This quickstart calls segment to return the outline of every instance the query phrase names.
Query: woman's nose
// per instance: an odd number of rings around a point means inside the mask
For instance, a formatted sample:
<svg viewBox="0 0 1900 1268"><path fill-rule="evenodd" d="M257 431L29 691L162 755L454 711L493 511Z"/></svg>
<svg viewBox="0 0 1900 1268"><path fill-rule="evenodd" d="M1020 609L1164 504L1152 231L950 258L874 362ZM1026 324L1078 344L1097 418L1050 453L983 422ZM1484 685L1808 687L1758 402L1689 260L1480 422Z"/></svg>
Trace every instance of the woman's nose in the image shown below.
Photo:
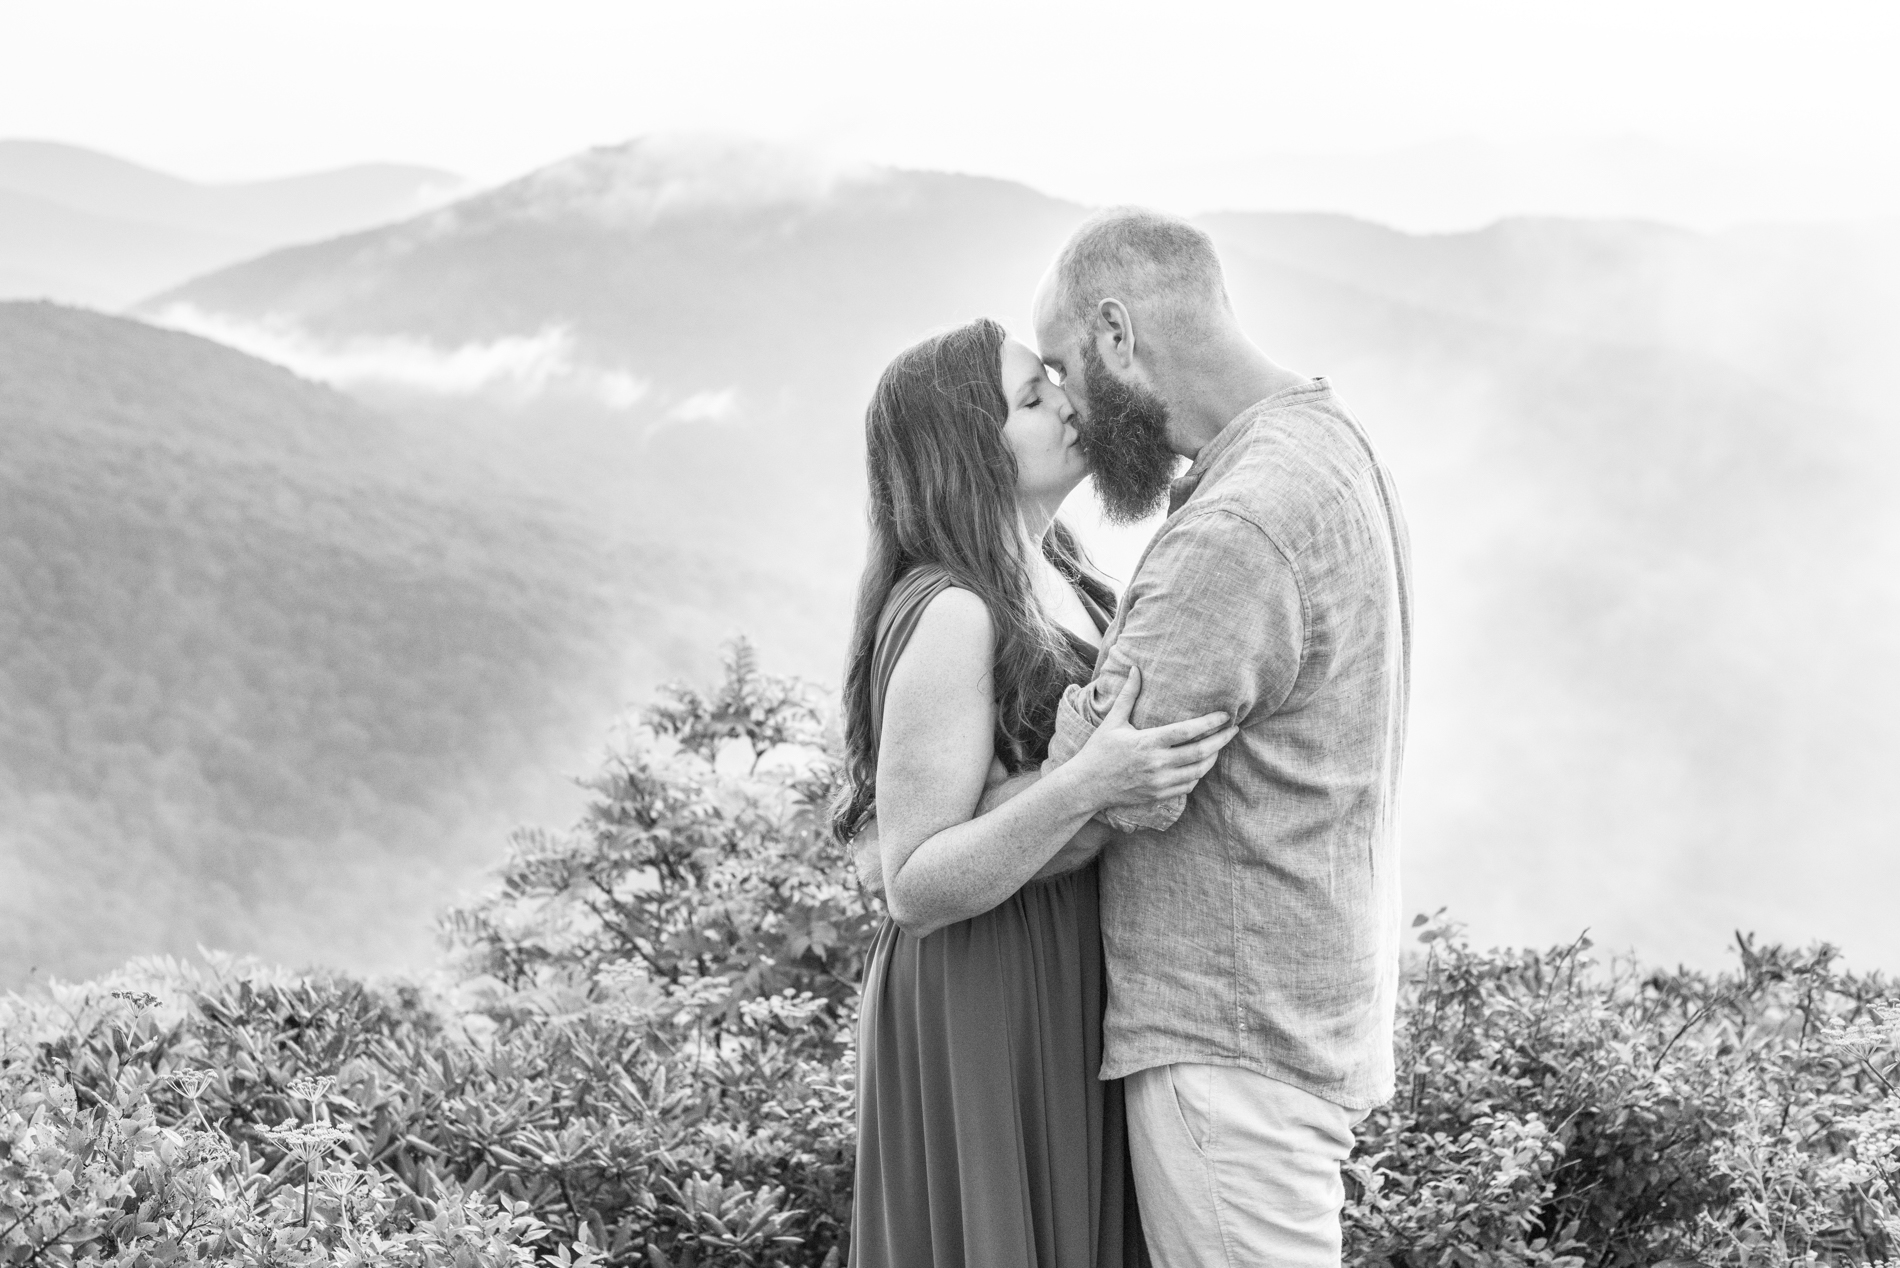
<svg viewBox="0 0 1900 1268"><path fill-rule="evenodd" d="M1058 413L1059 419L1066 424L1073 425L1076 414L1075 409L1064 392Z"/></svg>

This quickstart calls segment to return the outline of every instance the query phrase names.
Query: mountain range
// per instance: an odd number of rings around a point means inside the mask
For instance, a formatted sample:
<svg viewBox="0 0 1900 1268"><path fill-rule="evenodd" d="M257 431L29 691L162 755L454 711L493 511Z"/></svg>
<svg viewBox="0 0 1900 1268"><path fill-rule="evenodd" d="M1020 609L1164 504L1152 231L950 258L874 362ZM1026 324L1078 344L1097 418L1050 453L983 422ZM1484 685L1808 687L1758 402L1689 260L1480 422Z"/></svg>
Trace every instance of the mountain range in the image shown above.
<svg viewBox="0 0 1900 1268"><path fill-rule="evenodd" d="M401 218L444 200L467 185L461 178L428 167L370 164L269 181L216 184L189 181L84 148L54 142L0 139L0 298L46 298L113 310L202 272L293 242L323 238Z"/></svg>
<svg viewBox="0 0 1900 1268"><path fill-rule="evenodd" d="M1900 732L1893 636L1900 598L1900 515L1888 495L1899 444L1889 350L1900 324L1900 235L1893 226L1764 228L1707 234L1636 222L1513 220L1471 233L1415 236L1342 216L1236 213L1208 217L1242 321L1272 356L1338 386L1394 467L1412 525L1419 591L1415 710L1404 814L1408 902L1448 906L1486 941L1558 941L1589 925L1599 943L1700 963L1717 960L1733 929L1841 943L1859 963L1900 963L1900 940L1885 912L1897 815L1879 793ZM516 182L390 225L275 251L152 296L133 311L328 381L425 459L373 463L397 489L450 467L460 507L534 506L529 521L562 525L575 562L552 569L604 604L648 603L649 616L558 624L598 630L596 650L531 673L586 694L710 654L711 627L746 630L772 667L834 682L862 536L861 412L879 368L906 341L982 312L1022 323L1033 283L1084 209L1005 181L826 165L773 146L645 141L581 154ZM1140 535L1103 531L1081 496L1070 507L1106 563L1125 570ZM603 640L644 667L587 676ZM430 849L398 833L391 853ZM571 738L589 710L564 715Z"/></svg>
<svg viewBox="0 0 1900 1268"><path fill-rule="evenodd" d="M721 639L782 606L770 580L705 562L689 546L605 540L559 503L493 478L442 440L275 366L194 336L49 303L0 303L0 876L0 981L95 972L136 953L189 953L198 945L258 951L280 961L371 969L426 962L434 913L478 878L514 826L568 820L579 803L569 777L591 768L616 716L661 679L711 671Z"/></svg>

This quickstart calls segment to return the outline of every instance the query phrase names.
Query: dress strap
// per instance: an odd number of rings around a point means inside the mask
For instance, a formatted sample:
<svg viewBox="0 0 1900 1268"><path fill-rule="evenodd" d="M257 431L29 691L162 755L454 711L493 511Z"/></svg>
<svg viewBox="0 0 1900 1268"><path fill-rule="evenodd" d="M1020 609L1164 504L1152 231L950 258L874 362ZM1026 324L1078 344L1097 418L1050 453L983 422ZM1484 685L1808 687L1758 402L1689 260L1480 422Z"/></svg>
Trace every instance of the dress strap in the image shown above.
<svg viewBox="0 0 1900 1268"><path fill-rule="evenodd" d="M939 565L927 564L907 572L892 589L879 620L872 661L871 711L874 737L881 735L882 712L887 686L895 666L909 642L924 611L933 598L956 583L950 573Z"/></svg>

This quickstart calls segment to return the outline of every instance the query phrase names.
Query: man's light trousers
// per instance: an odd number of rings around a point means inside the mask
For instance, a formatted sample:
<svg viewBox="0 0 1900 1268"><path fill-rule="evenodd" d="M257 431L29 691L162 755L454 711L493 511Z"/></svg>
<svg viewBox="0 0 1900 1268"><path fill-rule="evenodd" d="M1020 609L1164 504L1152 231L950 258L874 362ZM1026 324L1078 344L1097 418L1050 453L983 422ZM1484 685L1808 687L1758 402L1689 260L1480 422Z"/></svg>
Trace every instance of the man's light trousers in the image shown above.
<svg viewBox="0 0 1900 1268"><path fill-rule="evenodd" d="M1186 1063L1145 1069L1124 1080L1134 1176L1150 1253L1158 1268L1338 1268L1341 1261L1342 1165L1353 1147L1352 1127L1363 1117L1286 1083L1237 1067Z"/></svg>

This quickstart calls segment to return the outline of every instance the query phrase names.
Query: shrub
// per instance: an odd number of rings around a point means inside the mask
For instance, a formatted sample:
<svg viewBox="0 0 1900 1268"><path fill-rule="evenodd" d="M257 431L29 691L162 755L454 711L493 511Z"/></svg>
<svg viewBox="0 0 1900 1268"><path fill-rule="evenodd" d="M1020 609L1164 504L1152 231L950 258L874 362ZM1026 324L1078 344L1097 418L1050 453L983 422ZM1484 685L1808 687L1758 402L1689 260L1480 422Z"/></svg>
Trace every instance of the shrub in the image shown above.
<svg viewBox="0 0 1900 1268"><path fill-rule="evenodd" d="M1852 1139L1869 1159L1888 1159L1886 1127L1895 1111L1873 1062L1894 1059L1894 1034L1859 1022L1888 987L1880 977L1840 973L1832 947L1793 952L1738 936L1741 969L1720 975L1650 972L1626 961L1597 966L1587 938L1543 952L1473 950L1455 925L1419 917L1424 953L1410 965L1400 1005L1399 1096L1367 1118L1349 1174L1354 1194L1347 1211L1349 1241L1358 1262L1412 1265L1577 1263L1616 1268L1685 1259L1740 1265L1881 1261L1893 1251L1891 1170L1845 1167ZM1842 1042L1872 1054L1858 1072L1840 1057Z"/></svg>
<svg viewBox="0 0 1900 1268"><path fill-rule="evenodd" d="M742 639L729 649L723 683L710 697L683 686L668 687L631 738L610 752L603 770L584 784L594 795L577 827L564 835L531 829L517 834L492 892L479 903L450 912L444 920L463 974L484 975L517 999L566 991L589 997L633 989L635 1007L661 998L718 1001L728 1017L741 1002L789 991L823 1000L833 1021L849 1010L877 914L857 888L849 858L827 837L822 816L837 777L823 744L819 711L808 688L760 673L751 648Z"/></svg>
<svg viewBox="0 0 1900 1268"><path fill-rule="evenodd" d="M650 1268L841 1263L852 1184L855 991L875 915L821 824L832 777L816 703L800 685L762 674L742 643L712 693L672 688L608 757L574 830L518 834L487 896L446 918L447 968L425 984L371 985L335 974L292 975L216 955L200 966L145 959L97 982L0 1000L0 1264L446 1265L589 1264ZM1367 1118L1348 1169L1347 1262L1401 1268L1535 1265L1613 1268L1687 1261L1737 1268L1888 1262L1900 1237L1900 1006L1884 978L1841 972L1832 948L1792 951L1738 938L1738 968L1714 975L1593 961L1588 938L1544 951L1477 950L1442 915L1421 921L1399 1001L1399 1096Z"/></svg>
<svg viewBox="0 0 1900 1268"><path fill-rule="evenodd" d="M482 1268L531 1263L548 1230L527 1205L445 1184L420 1194L369 1163L357 1134L323 1122L287 1120L273 1129L247 1129L238 1115L213 1126L201 1101L219 1083L230 1101L233 1083L202 1066L173 1064L198 1046L185 1020L162 1026L153 1020L158 998L143 991L119 991L115 1008L90 992L63 994L73 1030L29 1053L10 1041L0 1083L0 1256L12 1265L66 1265L87 1261L135 1268L201 1260L244 1265L376 1264L414 1268L446 1263ZM600 1256L584 1242L549 1254L561 1266L592 1263ZM13 1041L23 1019L16 1003L8 1019L7 1038ZM291 1088L307 1099L323 1081ZM259 1109L273 1098L256 1097L245 1108Z"/></svg>

